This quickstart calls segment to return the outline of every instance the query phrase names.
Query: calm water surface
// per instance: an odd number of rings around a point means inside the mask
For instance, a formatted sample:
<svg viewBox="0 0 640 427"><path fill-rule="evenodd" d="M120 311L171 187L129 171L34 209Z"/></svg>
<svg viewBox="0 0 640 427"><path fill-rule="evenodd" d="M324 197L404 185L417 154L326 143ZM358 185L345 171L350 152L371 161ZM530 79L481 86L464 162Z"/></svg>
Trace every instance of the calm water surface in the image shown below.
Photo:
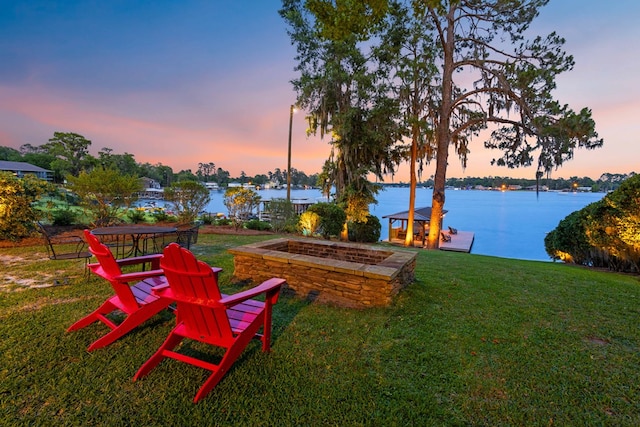
<svg viewBox="0 0 640 427"><path fill-rule="evenodd" d="M544 249L544 236L557 226L559 221L571 213L603 197L604 193L569 193L541 192L537 198L535 192L519 191L479 191L447 190L445 208L448 212L444 219L444 227L450 226L461 230L474 232L476 236L471 253L510 258L550 261ZM371 206L371 212L379 218L382 225L381 240L388 239L388 220L382 216L408 210L409 188L388 188L378 194L378 204ZM223 200L223 191L212 191L207 211L227 213ZM291 199L323 200L319 190L291 190ZM419 188L416 193L416 208L430 206L432 190ZM262 199L286 198L286 190L262 190L258 192Z"/></svg>

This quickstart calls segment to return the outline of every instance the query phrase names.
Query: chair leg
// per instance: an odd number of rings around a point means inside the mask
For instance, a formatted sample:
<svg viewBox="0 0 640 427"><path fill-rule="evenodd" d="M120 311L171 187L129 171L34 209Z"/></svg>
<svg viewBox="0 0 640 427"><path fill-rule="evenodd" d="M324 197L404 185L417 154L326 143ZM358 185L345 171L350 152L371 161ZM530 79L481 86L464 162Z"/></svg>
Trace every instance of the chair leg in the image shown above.
<svg viewBox="0 0 640 427"><path fill-rule="evenodd" d="M172 331L160 347L139 369L133 377L133 381L134 381L145 376L153 369L166 357L164 353L173 350L184 338L183 336L176 334Z"/></svg>
<svg viewBox="0 0 640 427"><path fill-rule="evenodd" d="M264 318L263 323L263 331L261 339L262 343L262 351L266 353L270 351L271 333L272 311L272 306L268 301L265 305L263 313Z"/></svg>
<svg viewBox="0 0 640 427"><path fill-rule="evenodd" d="M94 342L88 347L88 351L90 351L104 347L110 344L128 333L144 322L152 317L161 310L167 307L170 301L166 300L156 300L155 302L145 306L131 314L127 315L125 319L113 330Z"/></svg>
<svg viewBox="0 0 640 427"><path fill-rule="evenodd" d="M107 300L97 309L88 315L71 325L67 330L68 332L80 329L85 327L97 321L100 321L104 323L112 329L118 326L111 322L109 320L107 324L105 321L105 315L111 313L118 308L109 301L111 300Z"/></svg>
<svg viewBox="0 0 640 427"><path fill-rule="evenodd" d="M240 334L227 350L224 355L217 368L201 387L194 398L194 403L196 403L207 395L221 380L224 376L231 368L235 362L242 353L253 338L262 324L260 322L256 322Z"/></svg>
<svg viewBox="0 0 640 427"><path fill-rule="evenodd" d="M198 391L193 400L194 403L196 403L207 395L222 379L231 368L246 346L240 346L238 342L236 342L227 350L217 368L209 378L204 383Z"/></svg>

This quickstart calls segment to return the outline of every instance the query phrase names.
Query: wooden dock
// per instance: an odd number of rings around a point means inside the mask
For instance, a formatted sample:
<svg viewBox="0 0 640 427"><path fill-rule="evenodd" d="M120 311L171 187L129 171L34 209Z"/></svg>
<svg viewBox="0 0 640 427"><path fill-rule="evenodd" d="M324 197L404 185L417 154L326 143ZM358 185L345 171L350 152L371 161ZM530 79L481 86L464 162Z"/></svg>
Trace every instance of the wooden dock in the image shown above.
<svg viewBox="0 0 640 427"><path fill-rule="evenodd" d="M440 250L462 252L470 253L472 247L474 239L474 233L466 231L459 231L455 234L451 234L447 229L447 231L443 230L442 233L446 235L450 236L451 240L447 242L440 241Z"/></svg>
<svg viewBox="0 0 640 427"><path fill-rule="evenodd" d="M439 246L439 250L462 252L470 253L474 240L474 233L467 231L458 231L457 234L452 234L447 230L442 230L442 233L451 237L451 241L447 242L440 241ZM387 240L391 243L397 245L403 245L404 241L403 239L394 238ZM416 238L414 241L414 247L422 247L422 240Z"/></svg>

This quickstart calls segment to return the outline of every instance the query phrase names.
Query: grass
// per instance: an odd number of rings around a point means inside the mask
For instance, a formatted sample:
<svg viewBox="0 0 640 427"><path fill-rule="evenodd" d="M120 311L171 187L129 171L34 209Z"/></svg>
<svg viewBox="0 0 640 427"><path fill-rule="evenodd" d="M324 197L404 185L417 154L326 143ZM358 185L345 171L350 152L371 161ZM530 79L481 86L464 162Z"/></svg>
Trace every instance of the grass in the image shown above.
<svg viewBox="0 0 640 427"><path fill-rule="evenodd" d="M321 305L283 295L275 308L272 353L263 355L257 342L252 343L224 379L204 400L195 406L191 401L208 372L169 359L140 381L130 381L138 368L160 345L173 324L172 314L163 313L108 347L89 353L85 348L107 330L97 323L77 332L65 333L66 327L98 306L111 293L109 286L95 278L82 282L79 262L57 263L42 257L42 247L2 249L0 325L0 425L503 425L640 425L640 381L639 278L551 263L511 260L459 253L420 251L415 281L397 297L393 306L359 311ZM233 293L240 288L231 282L233 261L226 248L272 237L201 235L194 251L201 260L224 268L221 281L224 292ZM8 273L13 277L48 278L64 274L71 276L69 286L30 288L9 284ZM194 346L193 350L220 355L206 347ZM6 259L37 260L6 265Z"/></svg>

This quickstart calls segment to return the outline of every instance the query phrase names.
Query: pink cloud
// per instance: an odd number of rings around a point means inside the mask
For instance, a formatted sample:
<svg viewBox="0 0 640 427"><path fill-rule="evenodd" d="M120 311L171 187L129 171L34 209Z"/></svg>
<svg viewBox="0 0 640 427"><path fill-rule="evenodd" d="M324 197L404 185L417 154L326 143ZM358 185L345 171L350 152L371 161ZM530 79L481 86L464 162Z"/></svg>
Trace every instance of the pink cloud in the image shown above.
<svg viewBox="0 0 640 427"><path fill-rule="evenodd" d="M116 153L133 153L138 162L160 163L171 166L176 171L184 169L196 170L199 162L214 162L218 166L230 171L233 176L239 175L242 170L251 175L286 167L288 128L288 105L284 105L258 114L249 109L245 115L230 111L205 121L201 110L194 110L195 119L188 114L189 109L147 110L140 114L118 113L117 100L106 98L102 104L94 104L49 92L42 88L23 90L0 88L0 109L8 111L41 128L49 129L35 144L45 143L57 131L79 133L92 141L92 151L94 155L104 147L112 148ZM329 152L325 143L313 144L306 141L304 121L296 117L292 145L295 149L294 167L309 174L319 172ZM2 139L7 141L7 145L18 146L25 143L15 136L20 131L14 128L14 132L6 132ZM142 100L140 95L130 95L126 101L155 106L152 100ZM179 111L175 116L171 111Z"/></svg>

